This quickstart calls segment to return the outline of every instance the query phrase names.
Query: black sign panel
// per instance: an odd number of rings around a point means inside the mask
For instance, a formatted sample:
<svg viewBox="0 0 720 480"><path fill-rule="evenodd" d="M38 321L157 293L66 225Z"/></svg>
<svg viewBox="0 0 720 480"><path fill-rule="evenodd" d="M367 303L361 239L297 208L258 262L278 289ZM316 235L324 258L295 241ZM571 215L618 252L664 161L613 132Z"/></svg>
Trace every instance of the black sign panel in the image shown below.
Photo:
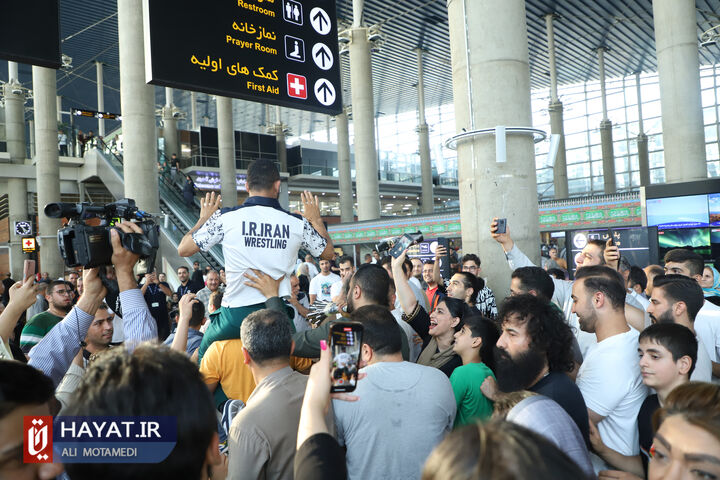
<svg viewBox="0 0 720 480"><path fill-rule="evenodd" d="M121 120L122 118L120 114L113 113L107 112L101 112L90 110L71 108L71 114L75 116L79 116L86 117L102 119L117 120Z"/></svg>
<svg viewBox="0 0 720 480"><path fill-rule="evenodd" d="M144 0L146 63L147 78L149 83L330 114L338 114L342 109L335 0L213 0L201 2L194 0Z"/></svg>
<svg viewBox="0 0 720 480"><path fill-rule="evenodd" d="M61 67L59 17L58 0L25 0L23 1L6 1L0 2L0 58L16 62L57 69Z"/></svg>

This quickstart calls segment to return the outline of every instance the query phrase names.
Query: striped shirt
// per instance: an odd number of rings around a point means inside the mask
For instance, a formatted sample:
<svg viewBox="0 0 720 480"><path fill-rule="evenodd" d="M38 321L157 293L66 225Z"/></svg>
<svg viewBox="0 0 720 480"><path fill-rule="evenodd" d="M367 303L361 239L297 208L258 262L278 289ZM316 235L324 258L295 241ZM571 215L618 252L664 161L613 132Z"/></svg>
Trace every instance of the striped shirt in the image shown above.
<svg viewBox="0 0 720 480"><path fill-rule="evenodd" d="M60 383L80 348L94 317L95 312L87 313L76 306L31 350L29 364L41 371L53 380L55 387ZM119 295L123 313L123 325L125 340L125 346L130 351L142 342L157 339L157 325L148 308L140 289L121 291Z"/></svg>
<svg viewBox="0 0 720 480"><path fill-rule="evenodd" d="M48 311L44 311L32 317L23 328L20 339L20 346L25 355L52 330L63 318L53 314Z"/></svg>

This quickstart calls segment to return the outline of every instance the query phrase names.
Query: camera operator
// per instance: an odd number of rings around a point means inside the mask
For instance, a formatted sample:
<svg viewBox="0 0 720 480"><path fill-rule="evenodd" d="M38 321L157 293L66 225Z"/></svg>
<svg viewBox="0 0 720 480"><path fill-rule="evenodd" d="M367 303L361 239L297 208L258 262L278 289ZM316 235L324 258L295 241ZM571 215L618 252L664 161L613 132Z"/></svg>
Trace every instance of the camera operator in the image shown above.
<svg viewBox="0 0 720 480"><path fill-rule="evenodd" d="M275 163L265 160L256 160L248 167L247 178L248 198L242 205L218 210L221 198L213 193L207 194L201 204L201 214L197 223L183 238L178 248L179 255L186 257L193 255L201 250L206 251L218 243L222 244L228 286L223 297L222 308L217 321L213 321L206 331L199 353L200 359L213 341L239 337L241 324L244 318L254 311L265 308L265 298L259 291L247 286L243 275L253 269L260 270L275 279L285 277L280 284L279 294L283 297L290 295L289 273L294 269L299 249L303 248L312 254L330 260L334 254L332 243L321 218L318 199L308 192L301 193L303 216L285 211L278 202L281 179Z"/></svg>
<svg viewBox="0 0 720 480"><path fill-rule="evenodd" d="M83 269L84 291L77 303L61 322L52 329L35 347L31 352L29 363L52 379L55 386L59 384L78 352L99 307L108 293L98 274L99 268ZM119 289L119 297L122 305L125 342L126 348L133 349L140 342L157 339L157 325L150 313L134 277L133 269L140 256L124 248L121 243L117 228L126 234L135 233L143 234L141 228L132 222L124 221L110 231L112 254L111 261L114 266Z"/></svg>

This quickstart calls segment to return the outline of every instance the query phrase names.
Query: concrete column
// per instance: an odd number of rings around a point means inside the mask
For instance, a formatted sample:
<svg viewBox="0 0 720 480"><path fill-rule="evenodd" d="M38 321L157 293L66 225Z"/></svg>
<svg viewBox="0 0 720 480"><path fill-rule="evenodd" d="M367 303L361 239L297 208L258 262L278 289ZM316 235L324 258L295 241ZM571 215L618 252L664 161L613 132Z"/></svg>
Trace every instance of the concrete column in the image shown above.
<svg viewBox="0 0 720 480"><path fill-rule="evenodd" d="M650 185L649 161L648 138L644 131L642 107L642 101L640 77L639 71L636 75L637 98L638 106L638 121L639 131L637 139L638 160L639 166L640 185L643 186Z"/></svg>
<svg viewBox="0 0 720 480"><path fill-rule="evenodd" d="M103 64L100 62L96 62L97 90L97 109L100 113L105 111L104 100L104 87ZM105 123L104 119L98 119L98 136L105 138Z"/></svg>
<svg viewBox="0 0 720 480"><path fill-rule="evenodd" d="M28 122L29 142L30 158L34 160L35 154L35 133L34 122L31 118Z"/></svg>
<svg viewBox="0 0 720 480"><path fill-rule="evenodd" d="M62 123L62 96L58 95L57 94L56 99L57 120L58 123Z"/></svg>
<svg viewBox="0 0 720 480"><path fill-rule="evenodd" d="M198 129L197 114L197 105L196 92L192 91L190 93L190 98L191 120L191 128L194 132Z"/></svg>
<svg viewBox="0 0 720 480"><path fill-rule="evenodd" d="M347 113L344 109L343 112L335 117L336 121L339 183L341 222L348 223L354 221L352 180L351 173L351 161Z"/></svg>
<svg viewBox="0 0 720 480"><path fill-rule="evenodd" d="M157 150L154 87L145 83L144 43L142 30L137 27L142 24L142 0L124 0L118 3L118 18L121 106L123 118L123 131L125 195L135 200L140 209L153 213L159 212L158 172L156 164Z"/></svg>
<svg viewBox="0 0 720 480"><path fill-rule="evenodd" d="M179 146L177 126L177 120L174 116L175 107L172 88L166 87L165 90L166 103L163 109L163 135L165 147L165 154L169 159L174 154L179 155Z"/></svg>
<svg viewBox="0 0 720 480"><path fill-rule="evenodd" d="M363 0L353 0L353 10L354 14L349 51L354 133L354 150L355 158L358 220L362 221L380 218L380 206L378 172L378 159L375 138L374 110L372 71L370 52L370 44L367 38L367 28L362 25Z"/></svg>
<svg viewBox="0 0 720 480"><path fill-rule="evenodd" d="M219 161L221 184L221 192L224 207L233 207L237 205L236 172L234 134L232 107L232 98L217 96L216 99L217 117Z"/></svg>
<svg viewBox="0 0 720 480"><path fill-rule="evenodd" d="M43 214L45 205L60 201L59 153L57 146L57 102L56 71L48 68L33 66L33 79L36 147L36 177L39 233L41 238L40 263L42 270L49 272L52 278L57 278L64 271L64 263L58 249L56 239L58 230L61 224L60 219L50 218Z"/></svg>
<svg viewBox="0 0 720 480"><path fill-rule="evenodd" d="M498 126L531 126L530 79L525 1L489 0L479 2L472 0L448 0L448 8L454 105L457 132L470 131ZM528 135L507 135L506 140L506 163L496 163L495 136L485 135L458 144L459 186L463 249L465 253L476 253L482 257L483 277L489 277L489 283L499 301L509 293L510 275L506 260L489 233L489 224L494 216L507 218L515 242L537 265L540 261L537 195L533 138Z"/></svg>
<svg viewBox="0 0 720 480"><path fill-rule="evenodd" d="M328 114L325 119L326 135L326 142L329 143L331 142L331 134L330 129L331 131L330 124L331 118Z"/></svg>
<svg viewBox="0 0 720 480"><path fill-rule="evenodd" d="M608 117L606 99L604 55L607 50L604 46L597 49L598 56L599 72L600 79L601 97L603 117L600 124L601 147L602 153L604 188L604 194L616 193L616 182L614 158L614 150L612 132L612 123Z"/></svg>
<svg viewBox="0 0 720 480"><path fill-rule="evenodd" d="M550 75L550 95L549 110L551 129L551 134L556 134L560 136L558 149L553 166L554 190L556 199L561 199L569 197L567 171L566 154L564 134L563 105L558 96L556 58L555 51L554 28L553 20L557 17L553 12L545 16L547 32L548 46L548 52Z"/></svg>
<svg viewBox="0 0 720 480"><path fill-rule="evenodd" d="M18 77L18 64L14 62L8 62L9 81L3 86L5 103L5 122L7 149L12 164L24 164L26 156L24 108L25 98L24 92L20 88ZM26 180L22 178L7 178L7 188L9 213L10 247L12 251L10 268L14 279L22 277L24 256L21 249L21 237L15 235L13 226L16 221L29 221L28 208L27 189Z"/></svg>
<svg viewBox="0 0 720 480"><path fill-rule="evenodd" d="M417 129L419 140L419 149L421 168L421 182L422 186L421 193L421 213L426 214L433 213L434 209L431 154L430 154L429 131L425 116L424 72L423 69L423 49L417 47L416 51L418 60L418 80L417 84L418 92L418 125Z"/></svg>
<svg viewBox="0 0 720 480"><path fill-rule="evenodd" d="M683 182L707 178L707 169L700 83L696 5L694 0L653 0L653 15L660 90L665 167L667 183Z"/></svg>
<svg viewBox="0 0 720 480"><path fill-rule="evenodd" d="M280 172L288 172L287 161L287 147L284 129L284 125L281 119L281 110L279 106L276 106L276 123L275 127L276 141L277 158L279 165Z"/></svg>

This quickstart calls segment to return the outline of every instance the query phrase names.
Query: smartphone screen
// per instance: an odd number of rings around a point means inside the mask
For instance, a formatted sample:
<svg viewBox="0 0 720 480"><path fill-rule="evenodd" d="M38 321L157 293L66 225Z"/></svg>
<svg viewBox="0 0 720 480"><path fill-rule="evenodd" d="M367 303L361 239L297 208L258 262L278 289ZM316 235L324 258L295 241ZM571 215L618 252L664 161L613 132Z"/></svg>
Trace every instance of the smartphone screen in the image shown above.
<svg viewBox="0 0 720 480"><path fill-rule="evenodd" d="M35 274L36 265L36 261L34 260L29 260L29 259L24 261L24 270L23 277L22 281L23 281L30 276Z"/></svg>
<svg viewBox="0 0 720 480"><path fill-rule="evenodd" d="M408 248L414 241L409 235L405 234L401 236L393 246L389 253L394 258L398 258L406 248Z"/></svg>
<svg viewBox="0 0 720 480"><path fill-rule="evenodd" d="M350 392L355 390L357 382L362 341L362 336L363 328L361 324L354 322L338 322L332 324L330 330L330 345L332 356L331 381L331 392Z"/></svg>
<svg viewBox="0 0 720 480"><path fill-rule="evenodd" d="M497 228L495 232L495 233L499 234L503 234L506 233L506 218L499 218L497 221Z"/></svg>

